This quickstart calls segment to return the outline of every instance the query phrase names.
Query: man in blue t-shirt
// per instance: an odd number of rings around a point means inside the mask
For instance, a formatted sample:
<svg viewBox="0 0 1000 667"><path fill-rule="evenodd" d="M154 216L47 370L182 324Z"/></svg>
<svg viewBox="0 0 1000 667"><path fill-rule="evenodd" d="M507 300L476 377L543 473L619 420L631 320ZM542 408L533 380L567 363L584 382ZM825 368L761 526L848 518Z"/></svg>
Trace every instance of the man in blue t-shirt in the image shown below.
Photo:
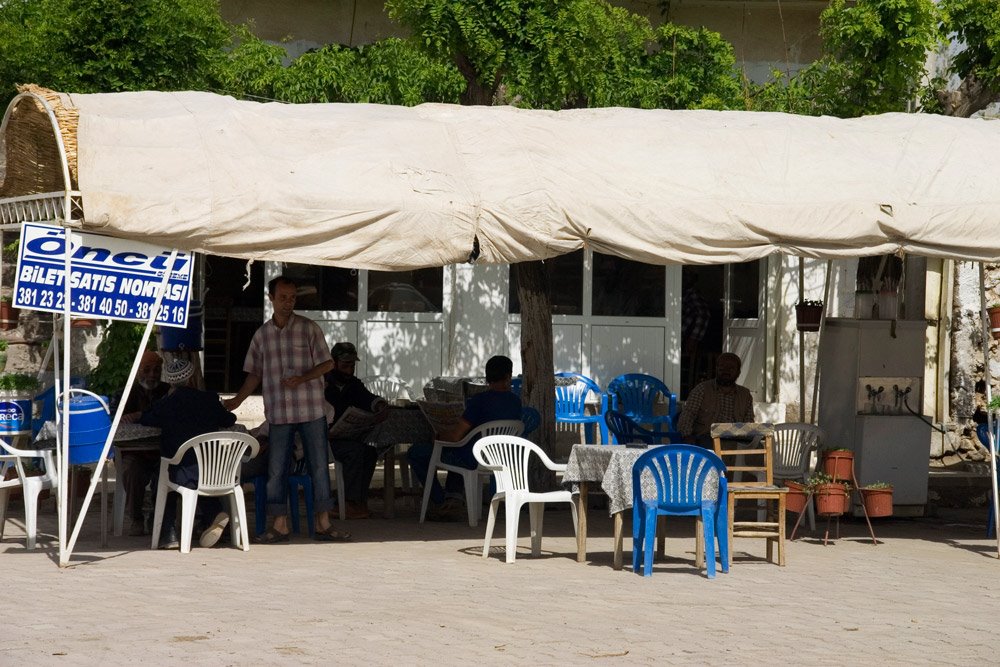
<svg viewBox="0 0 1000 667"><path fill-rule="evenodd" d="M466 401L465 411L455 426L448 431L437 434L438 439L453 442L460 440L473 429L487 422L501 420L520 420L522 416L522 405L519 397L511 391L513 363L507 356L494 356L486 363L485 374L489 389L471 397ZM436 479L432 480L431 501L427 516L432 520L459 520L465 513L461 503L463 486L461 476L449 472L444 490ZM433 446L430 442L412 445L408 454L415 479L422 481L426 478ZM471 469L478 467L472 452L475 439L458 448L443 448L441 462Z"/></svg>

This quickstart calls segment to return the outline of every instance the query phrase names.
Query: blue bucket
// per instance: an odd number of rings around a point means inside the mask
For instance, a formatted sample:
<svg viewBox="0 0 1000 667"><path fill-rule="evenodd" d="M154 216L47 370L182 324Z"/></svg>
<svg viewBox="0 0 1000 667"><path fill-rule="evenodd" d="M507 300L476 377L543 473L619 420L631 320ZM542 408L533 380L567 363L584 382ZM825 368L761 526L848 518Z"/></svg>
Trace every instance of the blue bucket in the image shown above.
<svg viewBox="0 0 1000 667"><path fill-rule="evenodd" d="M83 395L70 398L69 437L69 461L71 465L93 463L99 459L110 430L110 416L106 406L106 397L104 405L95 396Z"/></svg>
<svg viewBox="0 0 1000 667"><path fill-rule="evenodd" d="M0 435L7 436L30 433L32 425L32 401L30 397L7 394L6 396L0 396Z"/></svg>
<svg viewBox="0 0 1000 667"><path fill-rule="evenodd" d="M31 432L33 436L37 436L38 433L44 425L46 421L55 421L55 390L54 385L50 387L35 397L35 401L41 404L37 412L38 416L32 420Z"/></svg>
<svg viewBox="0 0 1000 667"><path fill-rule="evenodd" d="M202 324L203 310L200 301L191 301L188 318L187 328L160 326L161 340L160 345L162 350L169 351L191 351L203 349L202 336Z"/></svg>

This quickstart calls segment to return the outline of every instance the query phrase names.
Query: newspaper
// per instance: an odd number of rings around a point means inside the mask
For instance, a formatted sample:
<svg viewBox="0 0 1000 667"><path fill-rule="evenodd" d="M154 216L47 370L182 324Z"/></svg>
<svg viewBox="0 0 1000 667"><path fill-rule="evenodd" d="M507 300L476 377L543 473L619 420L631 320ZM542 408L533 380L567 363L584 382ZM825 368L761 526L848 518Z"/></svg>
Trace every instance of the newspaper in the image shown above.
<svg viewBox="0 0 1000 667"><path fill-rule="evenodd" d="M328 436L332 439L362 440L364 436L374 427L378 420L379 415L350 406L343 414L330 428Z"/></svg>
<svg viewBox="0 0 1000 667"><path fill-rule="evenodd" d="M465 406L463 402L434 402L422 400L418 400L417 404L435 433L447 432L458 422L465 410Z"/></svg>

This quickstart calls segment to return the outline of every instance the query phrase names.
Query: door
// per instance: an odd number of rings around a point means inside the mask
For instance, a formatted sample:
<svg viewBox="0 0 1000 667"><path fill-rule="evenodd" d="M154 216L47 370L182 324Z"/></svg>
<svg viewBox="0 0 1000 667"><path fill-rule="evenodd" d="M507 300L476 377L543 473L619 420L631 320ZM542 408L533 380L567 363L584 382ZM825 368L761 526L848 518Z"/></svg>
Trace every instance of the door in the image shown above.
<svg viewBox="0 0 1000 667"><path fill-rule="evenodd" d="M742 372L738 383L747 387L758 402L763 400L766 383L765 371L766 331L766 259L736 264L726 264L724 270L724 280L725 290L723 302L724 314L724 349L737 354L742 361Z"/></svg>

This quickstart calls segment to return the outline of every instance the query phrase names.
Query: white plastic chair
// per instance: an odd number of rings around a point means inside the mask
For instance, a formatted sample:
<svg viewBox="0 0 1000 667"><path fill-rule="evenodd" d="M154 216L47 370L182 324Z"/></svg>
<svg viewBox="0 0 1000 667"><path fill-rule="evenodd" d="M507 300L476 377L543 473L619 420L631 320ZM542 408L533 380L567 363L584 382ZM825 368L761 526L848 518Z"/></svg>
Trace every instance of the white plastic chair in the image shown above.
<svg viewBox="0 0 1000 667"><path fill-rule="evenodd" d="M249 552L249 539L246 518L245 502L240 481L240 469L241 463L257 455L259 448L258 440L247 434L232 432L213 432L194 437L183 443L171 459L161 458L155 508L151 548L157 548L161 530L164 510L169 490L179 492L182 501L181 554L190 552L197 496L230 496L230 519L232 544ZM199 473L198 488L192 489L175 484L169 480L169 466L179 464L186 453L192 448L195 452Z"/></svg>
<svg viewBox="0 0 1000 667"><path fill-rule="evenodd" d="M777 484L780 480L790 480L804 483L811 473L813 453L819 450L823 437L823 431L818 427L803 423L782 423L774 426L773 476ZM815 530L815 512L811 497L806 507L810 530Z"/></svg>
<svg viewBox="0 0 1000 667"><path fill-rule="evenodd" d="M25 510L26 549L34 549L36 543L38 500L41 491L45 489L57 489L58 481L53 451L47 450L28 450L16 448L0 438L0 539L3 538L9 494L12 488L21 487ZM45 472L40 476L27 476L24 467L24 459L42 458L44 462ZM11 466L17 471L17 478L6 481L2 481Z"/></svg>
<svg viewBox="0 0 1000 667"><path fill-rule="evenodd" d="M439 469L460 474L463 478L469 526L476 527L482 512L482 493L483 477L489 477L491 472L482 468L470 469L440 462L443 449L461 447L479 436L500 435L518 436L523 432L524 424L518 420L498 420L485 423L473 429L463 438L456 442L435 440L424 485L424 491L420 516L420 523L424 522L429 503L433 479Z"/></svg>
<svg viewBox="0 0 1000 667"><path fill-rule="evenodd" d="M361 379L362 382L369 391L374 394L382 397L391 404L400 399L411 399L408 387L405 382L397 378L385 376L369 376Z"/></svg>
<svg viewBox="0 0 1000 667"><path fill-rule="evenodd" d="M535 454L550 471L565 472L566 464L555 464L537 444L520 437L505 435L495 435L482 438L473 445L473 454L483 470L492 470L498 491L491 500L482 557L487 558L500 502L506 502L506 538L505 542L506 563L515 563L520 510L525 503L529 504L530 531L532 555L540 555L545 503L565 502L571 505L574 534L577 526L577 505L570 491L531 492L528 487L530 455Z"/></svg>

